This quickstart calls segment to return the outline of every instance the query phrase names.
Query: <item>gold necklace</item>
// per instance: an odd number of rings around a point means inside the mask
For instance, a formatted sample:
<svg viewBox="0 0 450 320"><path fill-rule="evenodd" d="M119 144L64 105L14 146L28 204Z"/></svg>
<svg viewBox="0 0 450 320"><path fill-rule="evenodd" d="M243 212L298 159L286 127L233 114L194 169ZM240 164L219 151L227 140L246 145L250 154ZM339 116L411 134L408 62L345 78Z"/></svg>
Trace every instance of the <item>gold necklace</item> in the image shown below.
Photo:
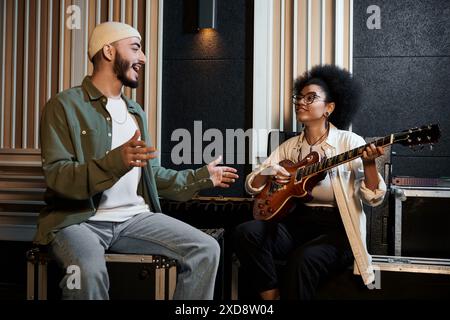
<svg viewBox="0 0 450 320"><path fill-rule="evenodd" d="M310 147L310 154L312 151L313 146L316 146L319 142L323 141L323 138L328 134L329 128L327 128L327 129L321 137L312 144L309 142L305 131L305 135L304 136L306 140Z"/></svg>

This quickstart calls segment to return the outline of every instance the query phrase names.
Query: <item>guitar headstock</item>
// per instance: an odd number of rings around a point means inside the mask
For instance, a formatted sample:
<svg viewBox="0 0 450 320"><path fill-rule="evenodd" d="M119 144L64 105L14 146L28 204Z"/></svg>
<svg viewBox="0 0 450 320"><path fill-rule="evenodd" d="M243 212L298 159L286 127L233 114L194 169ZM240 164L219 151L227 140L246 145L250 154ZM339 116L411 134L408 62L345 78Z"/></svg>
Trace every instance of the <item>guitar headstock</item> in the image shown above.
<svg viewBox="0 0 450 320"><path fill-rule="evenodd" d="M405 146L415 146L419 145L432 144L437 142L441 136L441 132L438 124L433 124L431 125L427 125L402 131L402 132L394 134L394 142L401 144Z"/></svg>

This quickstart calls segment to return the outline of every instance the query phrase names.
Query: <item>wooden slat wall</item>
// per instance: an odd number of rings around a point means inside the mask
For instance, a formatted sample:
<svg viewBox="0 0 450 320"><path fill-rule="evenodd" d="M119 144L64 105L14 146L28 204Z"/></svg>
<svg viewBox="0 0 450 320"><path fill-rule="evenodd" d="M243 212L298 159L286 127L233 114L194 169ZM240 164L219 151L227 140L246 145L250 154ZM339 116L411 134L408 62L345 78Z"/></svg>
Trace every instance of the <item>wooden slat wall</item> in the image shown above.
<svg viewBox="0 0 450 320"><path fill-rule="evenodd" d="M297 131L298 127L291 99L293 80L314 65L323 64L335 64L352 71L352 46L353 0L258 0L255 4L254 78L253 79L254 90L253 95L253 129ZM260 136L252 142L252 164L257 164L266 158L267 138Z"/></svg>
<svg viewBox="0 0 450 320"><path fill-rule="evenodd" d="M141 32L143 49L147 56L147 64L140 77L139 89L125 89L124 94L135 99L148 113L149 129L156 145L158 141L158 85L159 24L159 13L162 0L1 0L0 6L0 240L17 240L28 241L33 234L37 215L43 204L43 193L45 185L41 168L38 130L40 114L47 100L58 92L80 84L85 75L92 73L92 67L87 54L88 37L96 24L111 20L125 22L136 27ZM72 5L77 5L81 11L81 30L69 29L66 23L69 16L67 9Z"/></svg>
<svg viewBox="0 0 450 320"><path fill-rule="evenodd" d="M350 12L352 5L352 0L283 0L274 2L274 6L281 6L285 11L280 22L285 25L281 30L285 41L276 43L279 50L284 51L284 60L281 68L274 70L274 74L284 74L284 80L280 85L281 97L278 103L278 111L280 116L280 129L287 130L296 130L295 116L291 104L292 80L313 66L319 64L336 64L351 70L351 17ZM335 10L341 8L341 12ZM340 19L336 19L336 13ZM342 60L337 61L340 56Z"/></svg>

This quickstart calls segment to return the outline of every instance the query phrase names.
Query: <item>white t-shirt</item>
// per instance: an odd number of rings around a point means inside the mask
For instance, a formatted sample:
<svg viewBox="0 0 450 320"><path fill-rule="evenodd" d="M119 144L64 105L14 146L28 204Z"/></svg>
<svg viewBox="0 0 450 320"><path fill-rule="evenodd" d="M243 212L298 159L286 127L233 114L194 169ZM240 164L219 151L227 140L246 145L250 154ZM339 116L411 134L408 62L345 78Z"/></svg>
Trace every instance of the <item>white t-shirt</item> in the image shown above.
<svg viewBox="0 0 450 320"><path fill-rule="evenodd" d="M137 214L144 212L149 212L149 208L142 197L137 194L137 189L141 174L141 167L134 167L124 175L110 188L104 191L95 215L88 220L99 221L122 222L127 220ZM111 150L127 142L134 134L138 127L133 116L129 113L124 99L113 99L109 98L106 108L110 114L112 123L112 141Z"/></svg>
<svg viewBox="0 0 450 320"><path fill-rule="evenodd" d="M304 203L304 205L309 206L317 206L334 207L336 206L336 202L329 175L328 176L328 172L323 180L322 180L313 188L311 193L314 198L309 202ZM322 147L323 143L311 147L304 138L301 145L301 159L304 159L311 151L315 151L319 153L321 159L326 155Z"/></svg>

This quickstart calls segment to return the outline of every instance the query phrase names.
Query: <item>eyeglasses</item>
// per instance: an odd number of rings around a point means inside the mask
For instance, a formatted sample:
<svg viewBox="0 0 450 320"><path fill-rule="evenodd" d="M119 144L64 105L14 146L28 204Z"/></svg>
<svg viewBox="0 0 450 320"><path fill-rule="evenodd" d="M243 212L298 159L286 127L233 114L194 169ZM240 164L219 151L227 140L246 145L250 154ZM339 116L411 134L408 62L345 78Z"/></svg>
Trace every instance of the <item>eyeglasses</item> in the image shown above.
<svg viewBox="0 0 450 320"><path fill-rule="evenodd" d="M310 92L303 96L304 95L293 95L292 97L292 101L295 106L297 106L301 104L302 103L305 105L309 105L313 103L315 101L326 101L324 100L318 100L316 99L321 97L314 92Z"/></svg>

